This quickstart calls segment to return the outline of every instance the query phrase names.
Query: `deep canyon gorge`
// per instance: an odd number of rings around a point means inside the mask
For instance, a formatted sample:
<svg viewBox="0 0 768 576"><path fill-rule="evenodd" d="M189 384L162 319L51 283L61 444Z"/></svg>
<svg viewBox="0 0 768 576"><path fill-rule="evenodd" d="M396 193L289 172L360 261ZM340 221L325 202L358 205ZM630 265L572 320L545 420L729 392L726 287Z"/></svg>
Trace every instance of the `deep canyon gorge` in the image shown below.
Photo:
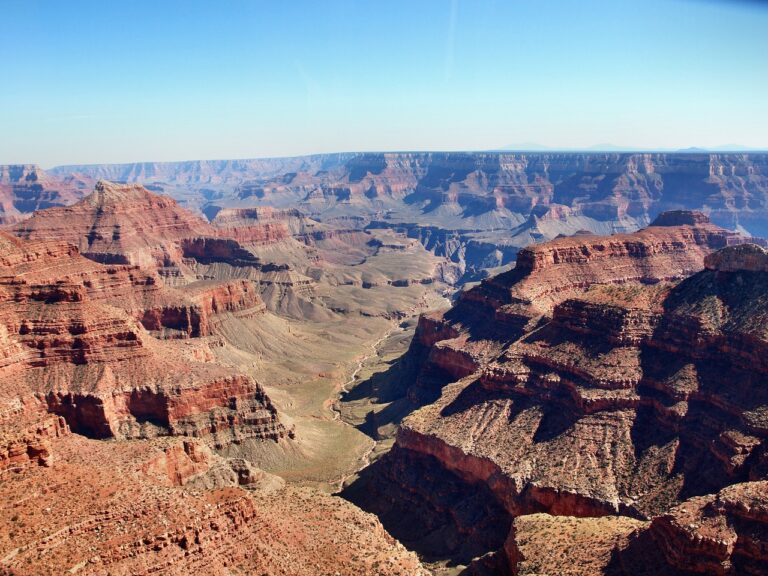
<svg viewBox="0 0 768 576"><path fill-rule="evenodd" d="M273 159L61 166L48 170L30 164L0 167L0 575L22 574L519 575L768 574L768 192L768 153L405 153L327 154Z"/></svg>

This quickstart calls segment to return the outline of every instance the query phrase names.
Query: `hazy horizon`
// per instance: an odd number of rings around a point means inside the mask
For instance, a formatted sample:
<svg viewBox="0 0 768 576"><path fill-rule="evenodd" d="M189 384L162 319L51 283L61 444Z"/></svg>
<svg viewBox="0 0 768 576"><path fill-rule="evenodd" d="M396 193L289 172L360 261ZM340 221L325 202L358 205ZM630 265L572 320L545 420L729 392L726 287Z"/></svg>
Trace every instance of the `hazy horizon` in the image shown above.
<svg viewBox="0 0 768 576"><path fill-rule="evenodd" d="M282 157L350 151L483 151L532 145L553 151L618 149L675 151L692 147L714 149L734 145L756 150L767 150L768 116L763 112L768 86L768 12L765 3L682 0L615 3L607 0L521 2L434 0L416 3L397 1L383 6L343 0L324 3L297 2L276 4L234 1L221 6L198 2L136 2L129 5L93 2L11 1L4 6L5 29L0 44L7 80L0 96L0 163L34 163L46 167L74 164Z"/></svg>
<svg viewBox="0 0 768 576"><path fill-rule="evenodd" d="M424 149L418 150L401 149L383 150L353 150L271 156L212 157L204 158L182 158L162 160L143 159L139 160L108 162L83 162L49 165L45 165L35 162L20 162L14 163L0 162L0 165L17 164L36 164L45 170L78 166L101 165L122 165L156 163L215 162L284 159L317 156L379 154L401 154L454 153L479 154L483 153L514 154L535 153L548 154L598 154L602 153L631 154L659 153L680 154L743 154L755 153L764 154L768 153L768 147L764 148L721 147L705 148L691 147L680 149L648 148L638 148L622 146L617 146L609 149L597 147L573 148L556 148L544 147L538 148L508 147L480 150L459 149L449 150Z"/></svg>

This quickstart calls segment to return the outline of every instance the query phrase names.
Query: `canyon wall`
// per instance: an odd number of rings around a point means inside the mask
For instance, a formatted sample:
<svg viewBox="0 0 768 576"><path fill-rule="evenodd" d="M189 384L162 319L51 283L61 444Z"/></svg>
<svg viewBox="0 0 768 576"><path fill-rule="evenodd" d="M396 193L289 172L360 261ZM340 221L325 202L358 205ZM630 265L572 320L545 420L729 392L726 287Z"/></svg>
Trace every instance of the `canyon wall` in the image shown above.
<svg viewBox="0 0 768 576"><path fill-rule="evenodd" d="M31 413L36 419L43 411L62 416L72 431L98 438L130 438L169 434L205 437L215 446L250 437L278 440L286 434L268 397L259 384L246 376L207 361L213 356L206 341L188 342L156 339L142 323L155 330L156 337L187 330L186 337L194 339L206 335L209 318L218 313L256 308L253 314L263 312L263 305L254 288L247 282L198 287L191 297L165 288L156 278L132 266L105 266L81 257L73 245L43 241L23 241L0 232L3 255L0 259L0 310L2 342L2 393L9 406L22 401L15 413ZM197 324L185 327L167 315L173 309L197 314Z"/></svg>
<svg viewBox="0 0 768 576"><path fill-rule="evenodd" d="M35 165L0 165L0 225L12 224L20 221L27 217L35 210L72 204L87 194L93 183L92 179L78 175L65 174L59 177L45 171Z"/></svg>
<svg viewBox="0 0 768 576"><path fill-rule="evenodd" d="M266 310L276 291L299 293L331 322L347 331L332 346L361 342L388 324L374 314L404 315L421 301L424 290L411 288L412 275L431 284L437 259L419 252L420 245L392 236L377 237L362 231L294 229L295 214L260 214L263 219L287 223L292 248L321 257L304 261L318 268L320 283L285 264L263 263L250 249L285 250L278 237L258 237L259 218L248 212L242 219L250 230L244 244L183 209L170 198L155 195L142 187L100 182L92 195L69 207L38 211L28 222L12 227L15 236L0 230L0 476L0 574L118 573L123 574L251 573L427 576L417 557L393 539L373 516L318 490L292 486L255 466L256 459L302 461L313 456L299 453L318 438L297 436L297 417L281 409L294 404L291 387L300 378L331 380L325 373L342 365L336 351L306 360L328 336L313 334L312 310L298 306L291 322ZM379 258L398 275L389 278L368 261ZM260 381L266 381L281 399L280 413ZM334 433L344 426L329 417L321 422ZM384 289L407 295L389 300L380 298ZM345 325L344 315L359 318ZM329 410L318 402L318 414ZM323 301L313 291L321 286ZM352 305L371 315L364 318Z"/></svg>
<svg viewBox="0 0 768 576"><path fill-rule="evenodd" d="M683 502L766 476L768 394L758 383L765 379L766 313L767 251L709 223L701 214L664 214L654 225L637 233L606 238L579 235L522 250L516 268L464 293L450 311L423 316L409 352L422 366L408 396L415 402L426 403L403 420L394 449L347 490L347 497L379 515L393 534L420 550L465 562L485 552L497 551L497 561L515 574L519 563L518 544L501 546L511 529L519 534L537 524L510 522L533 513L575 518L621 517L641 522L653 519L650 534L662 534L664 514ZM673 545L666 552L653 545L663 564L696 571L675 555ZM738 547L714 554L725 567L731 555L748 554ZM617 525L617 538L630 546L627 523Z"/></svg>
<svg viewBox="0 0 768 576"><path fill-rule="evenodd" d="M660 212L683 209L704 211L717 225L759 236L767 236L768 153L507 153L503 152L445 153L422 152L346 154L246 161L159 163L62 167L52 170L56 175L77 175L144 183L186 202L189 207L211 214L228 207L272 206L297 208L312 218L328 223L353 216L369 227L393 227L421 241L426 247L460 265L466 280L479 279L489 270L512 263L518 248L584 230L600 234L633 231L649 224Z"/></svg>

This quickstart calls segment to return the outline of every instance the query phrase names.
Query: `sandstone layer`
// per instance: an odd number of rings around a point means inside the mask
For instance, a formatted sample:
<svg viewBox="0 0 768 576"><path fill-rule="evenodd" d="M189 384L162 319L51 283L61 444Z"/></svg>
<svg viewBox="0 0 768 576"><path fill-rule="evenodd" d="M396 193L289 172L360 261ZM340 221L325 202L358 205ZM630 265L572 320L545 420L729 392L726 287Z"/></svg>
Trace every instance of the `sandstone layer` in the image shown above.
<svg viewBox="0 0 768 576"><path fill-rule="evenodd" d="M712 494L733 485L766 477L768 395L760 383L766 376L765 357L768 274L763 269L768 257L764 249L711 224L700 213L663 215L656 224L635 234L606 237L580 235L521 250L516 268L464 293L451 311L423 316L409 353L421 362L421 371L409 394L413 401L427 404L404 419L394 449L347 491L350 498L378 514L397 537L438 557L447 555L465 562L484 552L499 550L507 570L517 570L519 545L503 546L507 533L522 528L511 520L535 513L584 518L619 517L647 520L661 516L686 499ZM663 520L653 519L652 534L660 532ZM589 524L579 524L574 536L591 529ZM628 541L627 530L620 528L619 541ZM729 557L721 553L718 561L726 566Z"/></svg>
<svg viewBox="0 0 768 576"><path fill-rule="evenodd" d="M259 384L249 377L205 360L213 358L206 341L163 341L152 336L140 321L151 324L148 318L160 303L174 299L154 277L130 266L101 265L79 256L75 247L64 243L28 242L0 233L0 329L3 421L10 429L29 418L33 422L49 412L63 417L70 430L96 438L133 438L167 434L205 437L215 446L251 437L278 439L285 434L274 408ZM259 303L258 297L246 299L236 285L200 290L197 305L203 319L216 310Z"/></svg>

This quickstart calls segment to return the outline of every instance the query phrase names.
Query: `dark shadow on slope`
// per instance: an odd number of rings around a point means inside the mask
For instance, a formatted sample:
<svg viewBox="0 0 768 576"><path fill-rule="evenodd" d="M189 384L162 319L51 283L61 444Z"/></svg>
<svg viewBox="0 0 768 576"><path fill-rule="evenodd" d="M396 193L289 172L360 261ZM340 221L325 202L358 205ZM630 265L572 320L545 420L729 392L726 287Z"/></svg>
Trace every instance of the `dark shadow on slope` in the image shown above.
<svg viewBox="0 0 768 576"><path fill-rule="evenodd" d="M510 421L514 420L518 415L531 407L533 403L529 397L496 390L489 390L484 388L479 380L476 380L467 386L457 395L455 399L443 408L439 414L443 417L449 417L463 412L483 403L492 403L498 400L509 400L511 396L515 398L509 416Z"/></svg>
<svg viewBox="0 0 768 576"><path fill-rule="evenodd" d="M472 559L502 547L511 525L511 519L485 484L468 484L456 475L444 469L434 457L415 453L395 446L392 451L364 470L356 481L341 492L341 496L365 510L377 515L388 532L427 561L449 561L454 564L468 564Z"/></svg>
<svg viewBox="0 0 768 576"><path fill-rule="evenodd" d="M765 311L766 276L758 273L742 272L729 274L705 271L688 278L676 286L664 302L665 315L647 346L642 349L641 362L644 382L640 389L648 408L639 410L631 433L638 461L679 437L679 445L675 448L673 469L665 473L671 478L676 476L682 479L677 497L682 499L718 491L728 485L748 479L757 458L757 452L738 466L728 466L722 456L732 453L727 435L749 433L744 423L768 404L768 391L753 368L737 355L722 353L724 344L740 352L744 358L760 356L760 334ZM677 403L682 407L680 421L675 423L659 415L674 409ZM751 330L759 337L751 338Z"/></svg>
<svg viewBox="0 0 768 576"><path fill-rule="evenodd" d="M534 434L533 439L534 443L544 443L553 440L567 431L573 428L576 423L583 415L577 413L571 409L564 403L550 404L549 408L543 410L543 416Z"/></svg>
<svg viewBox="0 0 768 576"><path fill-rule="evenodd" d="M369 399L374 404L387 404L381 409L368 411L364 422L355 427L375 440L381 440L380 428L396 426L409 414L420 407L437 399L444 384L444 379L435 380L430 374L421 375L420 372L426 360L426 350L412 343L408 350L400 357L390 362L386 370L375 373L369 378L356 385L348 392L341 395L341 403L350 403Z"/></svg>
<svg viewBox="0 0 768 576"><path fill-rule="evenodd" d="M611 554L611 558L605 570L605 576L689 576L690 573L684 573L670 567L665 560L664 556L649 531L646 529L631 536L628 544L622 549L614 549Z"/></svg>

